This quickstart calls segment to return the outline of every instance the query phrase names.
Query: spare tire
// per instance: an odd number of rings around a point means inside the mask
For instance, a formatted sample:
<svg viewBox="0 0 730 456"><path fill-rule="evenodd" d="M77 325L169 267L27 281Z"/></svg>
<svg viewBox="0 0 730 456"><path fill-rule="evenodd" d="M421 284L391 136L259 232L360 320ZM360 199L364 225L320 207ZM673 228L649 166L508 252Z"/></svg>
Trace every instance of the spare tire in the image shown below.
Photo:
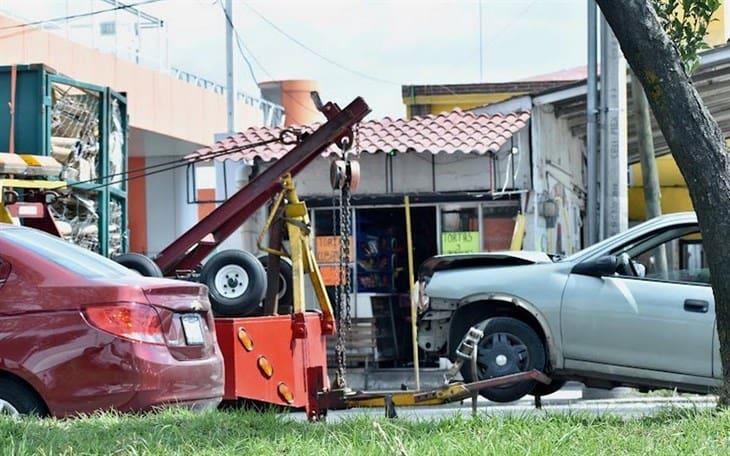
<svg viewBox="0 0 730 456"><path fill-rule="evenodd" d="M209 290L209 296L214 314L218 316L237 317L261 315L263 310L262 303L266 290L266 274L263 266L253 254L240 250L225 250L214 255L206 262L201 271L200 282L207 286Z"/></svg>
<svg viewBox="0 0 730 456"><path fill-rule="evenodd" d="M279 276L278 309L278 314L282 315L292 313L293 309L293 270L291 262L288 258L279 257ZM264 255L257 257L267 272L268 270L268 255ZM267 282L267 290L269 284Z"/></svg>
<svg viewBox="0 0 730 456"><path fill-rule="evenodd" d="M113 258L114 261L132 270L137 272L143 276L150 277L163 277L163 274L160 268L151 258L139 253L127 253L125 254L119 255Z"/></svg>

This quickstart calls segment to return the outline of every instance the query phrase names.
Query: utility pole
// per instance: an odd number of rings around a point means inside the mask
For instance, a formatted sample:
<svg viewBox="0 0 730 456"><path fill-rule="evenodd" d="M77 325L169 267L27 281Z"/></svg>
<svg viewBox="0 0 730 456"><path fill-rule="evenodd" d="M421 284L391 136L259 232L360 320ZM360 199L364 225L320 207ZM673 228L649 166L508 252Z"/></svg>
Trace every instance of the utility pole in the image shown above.
<svg viewBox="0 0 730 456"><path fill-rule="evenodd" d="M226 29L225 41L226 47L226 104L227 122L225 134L216 135L215 140L220 140L236 132L236 98L234 48L234 23L233 0L226 0L224 17ZM216 199L220 201L225 199L247 184L249 173L249 167L243 162L213 160L216 171ZM245 223L220 245L218 249L240 249L249 250L256 245L252 240L250 227L256 224L259 217L258 213Z"/></svg>
<svg viewBox="0 0 730 456"><path fill-rule="evenodd" d="M482 0L478 0L478 7L479 29L479 74L480 82L484 82L483 73L483 25L482 4Z"/></svg>
<svg viewBox="0 0 730 456"><path fill-rule="evenodd" d="M597 7L594 0L587 0L587 19L588 23L587 42L588 51L587 62L587 96L586 123L587 183L586 219L587 234L586 239L588 246L598 242L598 174L597 170L598 156L597 126L596 122L598 93L597 88Z"/></svg>
<svg viewBox="0 0 730 456"><path fill-rule="evenodd" d="M234 18L233 9L233 0L226 0L226 12L227 16L226 23L226 94L227 116L227 133L231 134L235 132L235 111L236 95L234 75L233 42L233 22Z"/></svg>
<svg viewBox="0 0 730 456"><path fill-rule="evenodd" d="M631 82L633 109L637 131L638 149L642 174L642 183L645 205L645 216L647 220L662 215L660 201L661 193L654 147L649 104L643 88L637 77L632 73Z"/></svg>
<svg viewBox="0 0 730 456"><path fill-rule="evenodd" d="M601 238L605 238L624 231L628 228L628 178L626 101L626 64L617 40L606 20L601 14L601 98L601 189Z"/></svg>

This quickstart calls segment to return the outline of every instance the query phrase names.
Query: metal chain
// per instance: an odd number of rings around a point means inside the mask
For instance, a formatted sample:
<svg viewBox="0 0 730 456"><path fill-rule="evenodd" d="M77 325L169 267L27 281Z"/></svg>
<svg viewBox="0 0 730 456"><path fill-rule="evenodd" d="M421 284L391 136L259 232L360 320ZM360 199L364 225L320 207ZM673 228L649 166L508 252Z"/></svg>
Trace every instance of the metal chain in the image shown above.
<svg viewBox="0 0 730 456"><path fill-rule="evenodd" d="M338 202L340 244L339 275L336 297L336 307L338 311L337 320L337 340L335 348L336 363L335 388L346 388L346 337L351 328L351 295L352 291L350 257L351 259L351 247L350 242L352 230L351 222L352 214L350 180L346 179L344 184L340 190L339 202L337 196L333 197L333 228L336 224L336 216L334 210L334 205ZM358 130L356 124L354 132L355 154L359 155ZM346 150L343 155L346 165L346 169L350 169L350 155Z"/></svg>
<svg viewBox="0 0 730 456"><path fill-rule="evenodd" d="M336 371L334 383L334 388L339 389L346 388L345 373L346 355L345 351L346 347L343 324L343 300L342 259L341 255L339 269L340 276L336 287L335 302L335 307L337 311L336 326L336 338L335 351ZM341 220L342 209L341 194L334 193L333 196L332 220L333 232L337 226L337 216L339 212ZM340 252L342 252L342 241L340 241ZM341 222L339 232L342 233ZM337 206L338 211L334 210Z"/></svg>

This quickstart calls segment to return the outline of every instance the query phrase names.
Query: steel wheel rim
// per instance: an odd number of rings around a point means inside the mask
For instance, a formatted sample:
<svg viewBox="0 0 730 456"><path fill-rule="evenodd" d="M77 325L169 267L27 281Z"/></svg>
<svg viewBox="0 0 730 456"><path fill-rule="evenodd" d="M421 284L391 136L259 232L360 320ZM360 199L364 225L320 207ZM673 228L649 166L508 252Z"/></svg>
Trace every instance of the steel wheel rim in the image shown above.
<svg viewBox="0 0 730 456"><path fill-rule="evenodd" d="M11 404L7 401L0 399L0 416L11 416L15 417L20 416L20 412Z"/></svg>
<svg viewBox="0 0 730 456"><path fill-rule="evenodd" d="M498 332L487 335L480 343L477 358L477 375L478 379L483 379L490 378L527 371L530 364L530 358L529 351L526 344L520 338L513 334L504 332Z"/></svg>
<svg viewBox="0 0 730 456"><path fill-rule="evenodd" d="M219 269L214 278L214 284L217 292L223 297L229 299L235 299L240 297L245 293L248 288L249 282L249 276L244 268L235 264L229 264Z"/></svg>
<svg viewBox="0 0 730 456"><path fill-rule="evenodd" d="M287 282L283 274L279 274L279 290L277 294L277 297L279 300L283 298L287 291Z"/></svg>

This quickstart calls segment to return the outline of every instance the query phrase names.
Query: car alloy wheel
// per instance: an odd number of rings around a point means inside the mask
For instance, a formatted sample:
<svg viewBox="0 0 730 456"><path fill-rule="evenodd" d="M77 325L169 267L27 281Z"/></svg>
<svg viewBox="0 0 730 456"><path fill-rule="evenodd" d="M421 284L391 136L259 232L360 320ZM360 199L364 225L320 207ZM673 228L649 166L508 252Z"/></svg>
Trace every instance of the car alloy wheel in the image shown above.
<svg viewBox="0 0 730 456"><path fill-rule="evenodd" d="M529 352L526 345L520 338L513 334L502 332L497 332L489 335L482 340L479 347L477 357L477 364L480 378L491 378L526 371L529 365Z"/></svg>
<svg viewBox="0 0 730 456"><path fill-rule="evenodd" d="M484 318L475 313L470 315L461 322L461 327L466 329L477 324L485 334L478 347L476 372L472 372L471 362L464 362L461 371L465 381L470 382L537 369L544 372L546 361L546 351L542 341L533 328L525 322L513 317L503 316ZM536 381L523 381L503 386L490 388L480 391L481 395L490 400L497 402L511 402L519 399L532 391L535 386ZM451 344L455 346L459 339L455 339Z"/></svg>

